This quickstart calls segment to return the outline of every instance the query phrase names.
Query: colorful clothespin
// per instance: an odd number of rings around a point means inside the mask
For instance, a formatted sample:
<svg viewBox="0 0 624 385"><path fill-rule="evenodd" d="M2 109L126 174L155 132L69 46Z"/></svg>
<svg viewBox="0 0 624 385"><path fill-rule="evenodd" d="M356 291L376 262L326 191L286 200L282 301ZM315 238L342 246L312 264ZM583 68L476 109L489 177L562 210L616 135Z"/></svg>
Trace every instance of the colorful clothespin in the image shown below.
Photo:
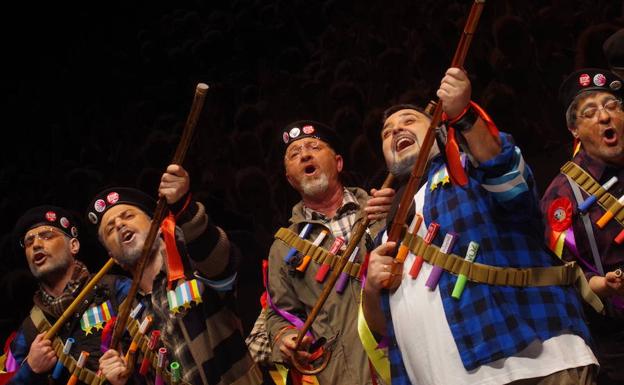
<svg viewBox="0 0 624 385"><path fill-rule="evenodd" d="M603 216L596 222L596 224L600 229L604 228L609 221L614 217L615 213L610 211L611 210L607 210ZM622 205L624 205L624 195L622 195L618 200L618 202Z"/></svg>
<svg viewBox="0 0 624 385"><path fill-rule="evenodd" d="M336 283L336 287L335 289L337 293L341 294L344 290L348 281L349 275L346 270L348 265L348 263L344 266L344 268L342 272L341 272L337 282ZM355 259L359 250L359 246L356 246L353 251L348 260L348 261L349 262L353 263Z"/></svg>
<svg viewBox="0 0 624 385"><path fill-rule="evenodd" d="M422 224L423 218L420 214L416 214L413 219L408 228L408 234L415 235ZM395 263L403 263L408 255L409 251L408 245L405 244L405 242L402 242L395 258Z"/></svg>
<svg viewBox="0 0 624 385"><path fill-rule="evenodd" d="M70 378L67 383L67 385L73 385L77 384L78 380L79 373L86 363L86 361L90 353L86 351L82 351L80 355L75 368Z"/></svg>
<svg viewBox="0 0 624 385"><path fill-rule="evenodd" d="M423 240L429 246L435 238L441 225L433 221L429 226L426 234ZM423 263L425 259L420 255L416 255L413 263L410 269L409 274L413 279L417 278Z"/></svg>
<svg viewBox="0 0 624 385"><path fill-rule="evenodd" d="M166 362L167 349L165 347L161 347L158 352L157 365L157 369L155 381L155 385L164 385L163 372L165 370Z"/></svg>
<svg viewBox="0 0 624 385"><path fill-rule="evenodd" d="M151 316L147 315L143 320L140 325L137 333L134 337L128 350L125 357L126 361L129 361L131 356L135 353L142 338L151 324L152 320Z"/></svg>
<svg viewBox="0 0 624 385"><path fill-rule="evenodd" d="M463 274L459 274L451 295L454 299L459 299L465 287L467 280L467 276ZM471 263L473 263L476 257L477 252L479 247L479 244L473 241L471 241L468 246L467 251L465 256L465 260Z"/></svg>
<svg viewBox="0 0 624 385"><path fill-rule="evenodd" d="M597 200L597 196L594 194L592 194L580 204L579 203L578 209L581 214L584 214ZM608 191L618 180L619 179L615 176L610 179L604 184L603 183L602 188L606 191Z"/></svg>
<svg viewBox="0 0 624 385"><path fill-rule="evenodd" d="M299 234L300 239L305 239L308 235L310 232L312 228L312 224L308 223L306 223L306 224ZM288 264L297 253L297 249L293 247L291 247L291 248L284 258L284 262Z"/></svg>
<svg viewBox="0 0 624 385"><path fill-rule="evenodd" d="M339 236L335 238L335 239L329 250L330 255L328 255L324 262L318 270L315 279L318 283L323 283L331 267L330 262L331 255L337 256L340 249L345 242L345 238Z"/></svg>
<svg viewBox="0 0 624 385"><path fill-rule="evenodd" d="M62 372L64 366L63 365L60 358L56 360L58 361L57 362L53 371L52 378L52 379L57 380L59 379ZM72 346L76 339L72 338L68 338L65 343L62 351L65 356L69 355Z"/></svg>
<svg viewBox="0 0 624 385"><path fill-rule="evenodd" d="M148 373L150 365L151 358L153 355L159 340L161 334L160 330L153 330L151 333L150 339L148 343L148 349L145 353L140 367L139 373L144 376Z"/></svg>
<svg viewBox="0 0 624 385"><path fill-rule="evenodd" d="M299 266L295 269L301 272L305 272L306 269L311 259L311 256L309 252L304 257L302 261ZM313 245L317 247L321 244L328 233L328 230L323 229L319 234L313 243Z"/></svg>
<svg viewBox="0 0 624 385"><path fill-rule="evenodd" d="M442 273L443 269L440 267L434 265L430 274L425 284L431 291L435 290ZM442 253L449 254L451 251L458 237L456 233L448 232L445 237L442 246L440 250Z"/></svg>
<svg viewBox="0 0 624 385"><path fill-rule="evenodd" d="M171 376L172 383L178 383L181 379L180 365L179 363L174 361L170 364Z"/></svg>

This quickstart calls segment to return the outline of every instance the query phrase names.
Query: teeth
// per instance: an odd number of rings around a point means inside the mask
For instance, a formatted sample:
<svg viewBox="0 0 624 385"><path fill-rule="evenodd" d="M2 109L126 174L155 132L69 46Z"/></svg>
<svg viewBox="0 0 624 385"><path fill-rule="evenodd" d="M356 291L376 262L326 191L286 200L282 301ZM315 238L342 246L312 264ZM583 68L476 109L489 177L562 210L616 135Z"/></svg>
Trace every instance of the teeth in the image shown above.
<svg viewBox="0 0 624 385"><path fill-rule="evenodd" d="M414 143L414 140L410 138L404 137L399 139L398 139L395 146L396 150L401 150L407 147L408 147Z"/></svg>

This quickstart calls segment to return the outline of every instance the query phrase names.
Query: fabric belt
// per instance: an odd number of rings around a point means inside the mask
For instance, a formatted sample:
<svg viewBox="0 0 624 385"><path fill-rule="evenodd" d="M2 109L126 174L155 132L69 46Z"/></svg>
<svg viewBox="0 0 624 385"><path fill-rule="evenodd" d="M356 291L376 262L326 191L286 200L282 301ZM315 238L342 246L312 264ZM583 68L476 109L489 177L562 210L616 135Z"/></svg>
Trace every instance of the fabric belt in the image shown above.
<svg viewBox="0 0 624 385"><path fill-rule="evenodd" d="M425 261L455 275L464 274L468 280L477 283L501 286L534 287L557 285L562 286L575 284L582 298L598 312L602 312L604 308L601 300L590 288L581 268L574 262L569 262L559 266L526 268L500 267L465 261L465 259L453 254L446 254L440 251L440 248L432 244L428 244L419 236L407 233L403 242L413 254L422 256Z"/></svg>
<svg viewBox="0 0 624 385"><path fill-rule="evenodd" d="M280 228L273 237L282 241L291 247L293 247L298 250L301 255L310 255L313 260L318 264L329 264L332 269L333 269L341 257L333 254L327 250L308 241L300 238L298 234L287 228ZM343 271L352 277L358 278L360 272L361 264L357 263L347 262L347 263Z"/></svg>

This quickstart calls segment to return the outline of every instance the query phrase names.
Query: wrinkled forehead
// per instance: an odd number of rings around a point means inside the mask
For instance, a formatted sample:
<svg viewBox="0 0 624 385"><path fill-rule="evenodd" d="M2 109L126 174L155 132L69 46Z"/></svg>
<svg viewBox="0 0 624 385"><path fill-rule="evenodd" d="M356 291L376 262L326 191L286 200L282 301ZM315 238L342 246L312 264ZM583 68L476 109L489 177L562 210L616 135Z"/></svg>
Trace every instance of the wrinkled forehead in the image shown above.
<svg viewBox="0 0 624 385"><path fill-rule="evenodd" d="M136 206L128 204L122 204L118 204L113 206L105 212L100 223L98 230L102 229L105 226L114 221L114 220L125 212L138 213L148 216L143 210Z"/></svg>
<svg viewBox="0 0 624 385"><path fill-rule="evenodd" d="M57 229L53 226L48 225L50 224L40 223L42 224L37 224L33 226L24 234L24 238L36 234L47 231L55 231L55 230L61 233L61 231Z"/></svg>
<svg viewBox="0 0 624 385"><path fill-rule="evenodd" d="M325 145L331 147L328 143L317 137L307 136L293 141L288 145L285 151L285 153L287 153L294 147L300 146L306 143L311 142L315 142L317 141L324 144Z"/></svg>
<svg viewBox="0 0 624 385"><path fill-rule="evenodd" d="M410 117L419 119L423 119L427 121L431 121L429 117L423 113L417 110L413 109L402 109L392 113L385 121L382 130L390 126L395 124L401 120Z"/></svg>
<svg viewBox="0 0 624 385"><path fill-rule="evenodd" d="M589 91L578 94L576 99L578 108L582 109L584 105L599 103L605 100L614 98L619 99L617 95L613 93L609 92L601 91Z"/></svg>

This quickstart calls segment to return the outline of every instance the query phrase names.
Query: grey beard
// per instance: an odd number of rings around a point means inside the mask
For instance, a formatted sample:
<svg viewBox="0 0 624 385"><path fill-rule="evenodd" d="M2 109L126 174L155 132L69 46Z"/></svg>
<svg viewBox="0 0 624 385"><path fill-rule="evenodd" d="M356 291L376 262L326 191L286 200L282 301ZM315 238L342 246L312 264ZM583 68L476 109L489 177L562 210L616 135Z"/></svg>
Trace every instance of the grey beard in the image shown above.
<svg viewBox="0 0 624 385"><path fill-rule="evenodd" d="M418 154L416 154L406 157L399 161L395 161L388 165L389 172L394 175L398 177L404 176L410 173L417 158Z"/></svg>
<svg viewBox="0 0 624 385"><path fill-rule="evenodd" d="M304 195L309 196L315 196L318 194L323 193L328 190L329 184L328 177L325 173L321 173L318 178L307 180L304 178L301 182L301 188Z"/></svg>
<svg viewBox="0 0 624 385"><path fill-rule="evenodd" d="M142 233L136 233L135 235L137 238L135 245L130 248L126 249L124 248L121 254L117 256L115 256L115 260L119 263L126 266L134 266L137 262L141 256L146 238L146 235Z"/></svg>
<svg viewBox="0 0 624 385"><path fill-rule="evenodd" d="M51 283L55 281L57 276L59 277L63 276L72 263L72 259L68 257L58 261L55 265L51 266L47 269L41 270L42 269L37 270L34 266L30 266L31 272L36 279L42 281Z"/></svg>

